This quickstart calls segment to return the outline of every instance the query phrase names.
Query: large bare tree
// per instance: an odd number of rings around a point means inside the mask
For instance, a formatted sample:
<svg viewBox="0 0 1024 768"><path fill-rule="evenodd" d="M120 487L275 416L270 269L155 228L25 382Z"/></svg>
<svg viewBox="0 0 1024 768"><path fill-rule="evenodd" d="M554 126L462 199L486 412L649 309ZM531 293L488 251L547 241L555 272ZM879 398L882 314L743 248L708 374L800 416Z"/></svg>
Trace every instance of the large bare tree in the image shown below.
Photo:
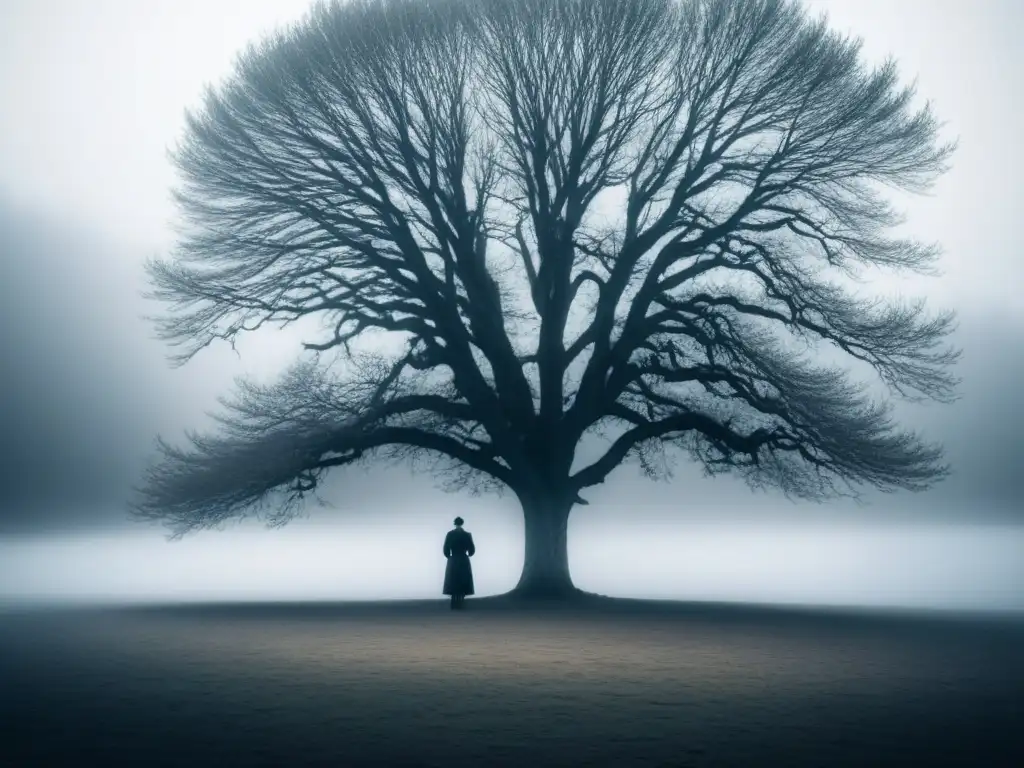
<svg viewBox="0 0 1024 768"><path fill-rule="evenodd" d="M149 266L157 297L170 303L159 328L185 361L210 342L313 315L325 321L298 364L271 387L243 381L222 412L219 432L191 437L187 449L165 443L143 486L135 514L169 523L175 536L248 514L284 524L329 469L363 460L433 458L455 487L506 487L520 499L525 517L525 563L517 592L560 596L574 591L567 560L567 519L583 493L632 456L653 476L681 449L711 472L736 472L754 484L817 500L873 488L921 490L947 473L940 449L894 423L891 402L873 397L870 378L826 359L829 346L905 398L953 399L952 313L928 314L921 302L889 301L856 290L867 268L925 272L935 267L938 249L893 234L900 219L884 189L922 191L944 170L953 147L940 142L931 109L917 107L891 61L872 69L861 61L858 45L787 0L353 0L319 5L300 23L246 50L226 83L208 92L175 156L184 181L176 194L185 221L176 253ZM585 462L580 444L602 449Z"/></svg>

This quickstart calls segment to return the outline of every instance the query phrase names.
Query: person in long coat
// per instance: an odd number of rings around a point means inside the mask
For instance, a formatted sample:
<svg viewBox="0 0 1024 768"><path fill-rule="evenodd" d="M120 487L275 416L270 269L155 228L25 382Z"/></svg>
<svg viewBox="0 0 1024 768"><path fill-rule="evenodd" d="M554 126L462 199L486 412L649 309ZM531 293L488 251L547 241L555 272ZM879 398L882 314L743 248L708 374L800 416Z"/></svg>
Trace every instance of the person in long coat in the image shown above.
<svg viewBox="0 0 1024 768"><path fill-rule="evenodd" d="M444 541L443 552L447 560L443 589L443 594L451 596L451 609L462 609L466 595L474 595L474 582L470 559L475 553L475 545L471 534L463 529L464 521L461 517L456 517L454 521L455 528L447 533Z"/></svg>

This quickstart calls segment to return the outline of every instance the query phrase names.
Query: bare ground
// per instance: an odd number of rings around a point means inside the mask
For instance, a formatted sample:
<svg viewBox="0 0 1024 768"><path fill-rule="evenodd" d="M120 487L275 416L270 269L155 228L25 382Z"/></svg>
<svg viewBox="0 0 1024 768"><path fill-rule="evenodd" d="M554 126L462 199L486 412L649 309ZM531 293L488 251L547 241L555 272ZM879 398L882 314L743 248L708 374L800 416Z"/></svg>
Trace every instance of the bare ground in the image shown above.
<svg viewBox="0 0 1024 768"><path fill-rule="evenodd" d="M0 614L0 763L4 766L488 766L986 766L1024 766L1024 621L1007 619L897 615L590 599L569 608L485 598L454 614L442 602L8 611Z"/></svg>

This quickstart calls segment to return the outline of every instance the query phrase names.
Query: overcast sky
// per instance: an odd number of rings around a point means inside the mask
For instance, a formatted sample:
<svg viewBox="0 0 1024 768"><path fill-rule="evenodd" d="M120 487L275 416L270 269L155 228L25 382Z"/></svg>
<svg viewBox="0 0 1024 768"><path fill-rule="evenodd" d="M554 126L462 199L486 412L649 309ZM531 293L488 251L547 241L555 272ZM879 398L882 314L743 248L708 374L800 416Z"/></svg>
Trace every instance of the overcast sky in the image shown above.
<svg viewBox="0 0 1024 768"><path fill-rule="evenodd" d="M0 536L98 531L124 525L124 498L158 432L174 438L204 423L204 413L239 373L270 377L298 353L295 337L273 332L241 343L237 354L224 347L209 350L183 369L171 370L143 315L141 263L172 244L170 188L175 179L166 154L182 132L184 108L196 105L204 85L222 79L242 45L302 15L306 0L9 0L0 5L0 259L0 457ZM650 484L627 466L589 495L592 504L574 516L576 571L600 573L598 545L579 550L582 541L600 542L616 520L633 520L633 529L678 518L681 541L690 525L719 523L723 542L737 530L770 530L776 522L925 525L935 522L1002 524L1024 522L1024 420L1019 391L1024 369L1024 266L1019 218L1024 161L1020 96L1024 91L1024 55L1018 38L1024 7L1012 0L815 0L807 6L828 12L835 26L864 38L864 55L876 62L891 53L946 124L945 135L961 140L952 168L928 197L906 200L909 231L945 246L944 276L878 287L927 295L936 307L953 306L961 315L963 398L956 405L905 409L906 420L947 445L957 475L929 494L890 497L867 507L794 505L723 479L709 481L684 467L673 484ZM500 543L492 574L515 574L520 524L507 500L449 498L432 488L427 479L390 475L356 472L332 483L338 511L318 514L320 520L351 520L350 532L367 523L343 514L379 508L382 522L365 536L406 529L409 537L449 523L451 508L470 509Z"/></svg>

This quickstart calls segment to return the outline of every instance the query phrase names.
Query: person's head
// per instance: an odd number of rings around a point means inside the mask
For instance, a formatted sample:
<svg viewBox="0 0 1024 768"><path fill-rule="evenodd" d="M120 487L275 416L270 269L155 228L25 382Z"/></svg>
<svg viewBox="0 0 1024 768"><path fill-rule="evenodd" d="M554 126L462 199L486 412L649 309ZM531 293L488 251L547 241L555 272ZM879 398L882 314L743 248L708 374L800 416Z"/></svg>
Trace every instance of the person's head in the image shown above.
<svg viewBox="0 0 1024 768"><path fill-rule="evenodd" d="M459 527L463 526L464 522L463 518L457 516L454 520L454 526Z"/></svg>

